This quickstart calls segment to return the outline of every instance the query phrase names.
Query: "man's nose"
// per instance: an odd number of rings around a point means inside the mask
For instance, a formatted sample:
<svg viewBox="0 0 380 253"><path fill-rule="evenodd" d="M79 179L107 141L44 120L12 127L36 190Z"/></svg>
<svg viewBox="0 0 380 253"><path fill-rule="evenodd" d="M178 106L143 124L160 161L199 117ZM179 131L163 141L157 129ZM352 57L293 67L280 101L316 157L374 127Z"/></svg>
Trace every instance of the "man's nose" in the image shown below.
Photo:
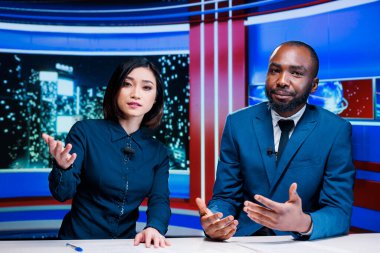
<svg viewBox="0 0 380 253"><path fill-rule="evenodd" d="M279 77L277 81L277 85L280 86L284 86L289 85L289 77L287 73L285 72L283 72L279 74Z"/></svg>

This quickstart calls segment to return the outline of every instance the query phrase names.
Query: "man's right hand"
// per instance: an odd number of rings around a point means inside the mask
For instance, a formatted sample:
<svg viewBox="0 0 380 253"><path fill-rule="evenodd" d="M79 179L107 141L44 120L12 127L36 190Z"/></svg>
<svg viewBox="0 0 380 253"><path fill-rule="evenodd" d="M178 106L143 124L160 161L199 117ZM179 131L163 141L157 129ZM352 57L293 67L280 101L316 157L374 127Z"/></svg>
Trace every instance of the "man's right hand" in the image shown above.
<svg viewBox="0 0 380 253"><path fill-rule="evenodd" d="M196 203L198 207L200 215L201 224L203 229L208 236L212 239L217 240L227 240L235 234L237 228L238 222L232 215L230 215L222 219L223 214L219 212L214 214L207 207L204 201L200 198L196 198Z"/></svg>

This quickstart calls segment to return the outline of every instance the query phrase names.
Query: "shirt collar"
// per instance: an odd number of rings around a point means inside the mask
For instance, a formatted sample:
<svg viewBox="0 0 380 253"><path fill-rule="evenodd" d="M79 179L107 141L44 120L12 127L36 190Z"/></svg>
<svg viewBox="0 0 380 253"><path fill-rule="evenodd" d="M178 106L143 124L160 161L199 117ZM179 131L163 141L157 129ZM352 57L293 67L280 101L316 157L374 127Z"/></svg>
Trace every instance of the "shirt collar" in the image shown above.
<svg viewBox="0 0 380 253"><path fill-rule="evenodd" d="M133 140L137 141L149 138L152 134L150 130L144 127L139 129L135 132L129 135L127 133L119 123L120 122L110 121L112 120L107 120L111 136L111 141L115 141L119 140L123 138L131 137Z"/></svg>
<svg viewBox="0 0 380 253"><path fill-rule="evenodd" d="M295 127L304 113L306 109L306 103L297 113L291 116L286 118L281 116L276 112L272 109L271 110L272 122L273 126L277 126L278 125L278 121L282 119L288 120L292 120L294 121L294 125Z"/></svg>

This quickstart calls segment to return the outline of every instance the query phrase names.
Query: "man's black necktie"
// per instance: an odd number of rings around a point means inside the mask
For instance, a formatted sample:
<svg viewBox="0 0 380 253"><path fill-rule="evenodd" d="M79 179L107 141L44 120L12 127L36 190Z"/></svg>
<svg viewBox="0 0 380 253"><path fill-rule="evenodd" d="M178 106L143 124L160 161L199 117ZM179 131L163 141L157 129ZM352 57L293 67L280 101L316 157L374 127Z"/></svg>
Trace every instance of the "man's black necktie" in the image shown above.
<svg viewBox="0 0 380 253"><path fill-rule="evenodd" d="M281 130L281 135L279 144L278 148L277 157L277 163L278 163L287 143L289 139L289 134L292 129L294 126L294 121L292 120L282 120L282 119L278 121L278 124Z"/></svg>

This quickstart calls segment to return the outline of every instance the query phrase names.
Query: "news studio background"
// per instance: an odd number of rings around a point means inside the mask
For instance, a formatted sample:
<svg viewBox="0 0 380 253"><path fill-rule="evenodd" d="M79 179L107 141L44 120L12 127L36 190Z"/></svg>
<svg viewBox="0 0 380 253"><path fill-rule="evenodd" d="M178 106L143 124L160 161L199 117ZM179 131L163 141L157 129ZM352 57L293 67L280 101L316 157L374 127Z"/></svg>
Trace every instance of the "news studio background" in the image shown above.
<svg viewBox="0 0 380 253"><path fill-rule="evenodd" d="M202 38L198 18L201 9L182 8L153 11L142 15L131 13L119 20L119 14L100 13L95 17L91 15L77 20L64 19L70 30L58 30L52 25L41 25L41 30L34 30L33 24L54 23L54 14L37 12L30 18L25 18L27 12L23 9L13 17L11 12L17 12L17 8L0 10L0 238L48 238L56 236L62 218L70 208L70 203L61 204L51 199L47 178L51 166L47 148L39 137L43 131L63 140L74 121L90 118L102 118L101 106L106 84L116 65L132 55L143 55L154 61L162 73L165 85L165 110L162 124L155 134L157 138L163 141L171 150L169 185L171 193L172 217L170 224L182 228L191 228L193 234L202 232L192 198L200 195L211 196L217 158L218 143L227 110L219 105L233 107L232 100L250 106L265 100L264 83L269 55L275 46L286 40L301 40L314 46L320 58L320 83L317 92L310 96L309 103L321 106L351 121L354 157L356 169L355 196L351 232L380 232L380 207L378 200L380 176L380 74L379 70L380 48L379 13L380 1L300 1L275 1L272 5L264 1L236 3L237 22L243 20L242 34L230 33L227 22L228 12L220 12L220 8L228 8L228 1L220 1L219 8L220 20L215 23L203 23L207 30ZM206 75L203 94L210 94L202 99L201 90L196 78ZM167 22L158 30L154 30L149 22ZM121 25L111 32L105 28L117 22ZM253 7L246 9L246 17L237 9L244 5ZM245 99L240 99L238 85L243 86ZM245 40L244 49L237 50L238 40ZM236 71L239 59L246 73ZM227 82L237 77L242 83L233 83L228 87ZM211 113L201 122L201 110ZM146 219L142 208L139 221L143 223ZM147 20L154 14L162 18L156 20ZM207 11L211 17L215 2ZM192 61L201 58L202 51L206 61ZM100 20L105 27L95 27ZM219 116L215 118L212 113L219 110ZM219 33L213 33L212 27L219 29ZM30 27L24 27L22 23L29 23ZM207 125L214 119L214 126ZM219 70L214 64L219 61ZM215 101L220 104L212 108ZM75 13L70 18L75 19Z"/></svg>

